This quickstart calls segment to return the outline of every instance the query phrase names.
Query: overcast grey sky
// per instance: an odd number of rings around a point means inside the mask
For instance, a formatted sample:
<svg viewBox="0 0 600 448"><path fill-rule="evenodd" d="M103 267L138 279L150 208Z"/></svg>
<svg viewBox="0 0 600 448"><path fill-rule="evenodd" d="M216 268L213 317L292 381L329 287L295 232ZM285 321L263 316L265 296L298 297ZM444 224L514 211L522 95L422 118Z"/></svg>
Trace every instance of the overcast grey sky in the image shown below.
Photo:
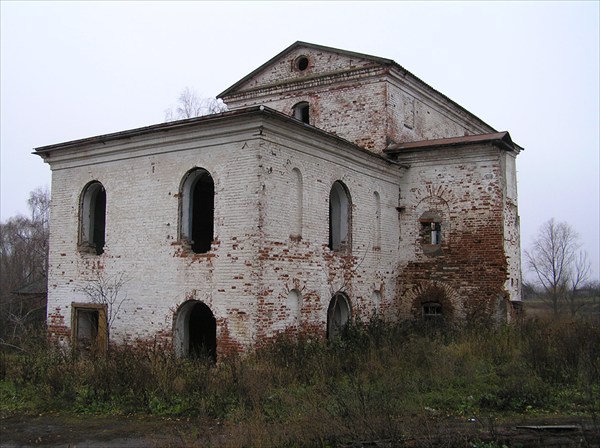
<svg viewBox="0 0 600 448"><path fill-rule="evenodd" d="M174 104L181 89L188 85L203 96L214 96L298 40L392 59L500 131L509 130L514 141L526 149L517 159L523 249L528 248L540 225L551 218L568 222L577 230L593 264L593 277L599 279L599 147L599 2L271 2L1 2L1 221L27 211L26 200L29 192L38 186L50 185L50 168L30 152L36 147L164 122L164 110Z"/></svg>

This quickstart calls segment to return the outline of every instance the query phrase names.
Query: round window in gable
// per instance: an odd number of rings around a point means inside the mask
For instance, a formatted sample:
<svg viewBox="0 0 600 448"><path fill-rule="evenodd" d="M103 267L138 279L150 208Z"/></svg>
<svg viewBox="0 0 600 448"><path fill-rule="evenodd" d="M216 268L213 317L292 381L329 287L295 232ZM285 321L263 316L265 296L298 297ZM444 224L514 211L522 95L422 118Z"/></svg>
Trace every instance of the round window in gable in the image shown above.
<svg viewBox="0 0 600 448"><path fill-rule="evenodd" d="M298 57L295 61L295 68L299 71L305 71L309 66L309 59L305 56L303 55Z"/></svg>

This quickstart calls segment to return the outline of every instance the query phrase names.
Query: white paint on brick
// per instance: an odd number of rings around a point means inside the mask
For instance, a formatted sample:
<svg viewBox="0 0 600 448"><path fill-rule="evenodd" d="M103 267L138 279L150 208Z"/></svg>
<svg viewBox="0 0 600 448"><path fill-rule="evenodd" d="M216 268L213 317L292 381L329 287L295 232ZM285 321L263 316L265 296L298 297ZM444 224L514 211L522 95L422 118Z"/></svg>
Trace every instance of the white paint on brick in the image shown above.
<svg viewBox="0 0 600 448"><path fill-rule="evenodd" d="M484 315L498 316L507 300L520 300L520 270L515 155L493 144L461 145L401 152L395 162L378 155L389 143L494 132L490 127L399 67L353 54L300 46L272 61L226 95L230 113L37 149L45 154L53 172L50 238L49 302L48 307L50 333L67 340L70 327L71 303L87 301L81 289L99 270L109 277L123 275L128 281L121 292L126 299L110 334L112 341L135 340L170 342L177 308L191 299L208 304L217 321L217 351L239 350L283 332L309 331L325 336L329 301L340 290L349 298L354 318L368 318L376 311L386 318L414 318L427 291L442 291L456 318ZM180 241L180 187L187 172L196 167L207 169L215 182L214 243L208 254L191 254ZM77 251L80 196L84 186L95 179L104 185L107 199L105 252L100 256ZM352 201L352 244L349 254L331 252L328 247L329 190L335 181L344 182ZM420 215L434 211L442 217L442 250L434 256L422 247ZM311 127L291 118L293 105L305 100L311 103ZM311 60L307 71L295 71L293 61L302 54ZM239 109L254 104L265 104L285 114L257 108ZM316 128L338 135L338 139Z"/></svg>

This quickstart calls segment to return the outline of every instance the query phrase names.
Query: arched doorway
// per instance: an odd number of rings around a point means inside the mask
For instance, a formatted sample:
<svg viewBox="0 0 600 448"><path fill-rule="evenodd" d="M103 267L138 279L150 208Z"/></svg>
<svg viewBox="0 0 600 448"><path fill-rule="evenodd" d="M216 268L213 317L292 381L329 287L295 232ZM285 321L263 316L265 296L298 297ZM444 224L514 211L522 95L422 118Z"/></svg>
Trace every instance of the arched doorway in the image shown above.
<svg viewBox="0 0 600 448"><path fill-rule="evenodd" d="M351 310L349 301L347 297L344 293L338 292L331 299L328 310L327 329L327 338L331 340L334 339L340 335L343 328L351 320Z"/></svg>
<svg viewBox="0 0 600 448"><path fill-rule="evenodd" d="M216 320L210 308L205 304L199 301L192 300L183 304L179 309L176 315L175 324L175 339L174 343L176 354L182 356L199 358L206 357L216 362Z"/></svg>

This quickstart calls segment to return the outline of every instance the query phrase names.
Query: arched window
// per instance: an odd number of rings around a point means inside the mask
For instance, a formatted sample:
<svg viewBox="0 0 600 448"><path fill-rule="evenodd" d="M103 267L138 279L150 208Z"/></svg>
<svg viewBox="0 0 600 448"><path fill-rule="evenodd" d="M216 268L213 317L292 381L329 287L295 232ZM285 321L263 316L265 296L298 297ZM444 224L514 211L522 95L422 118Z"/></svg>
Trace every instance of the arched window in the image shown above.
<svg viewBox="0 0 600 448"><path fill-rule="evenodd" d="M300 240L302 237L303 213L303 182L302 175L298 168L294 168L292 171L292 188L290 188L290 201L289 201L291 209L289 216L290 220L290 227L291 231L290 238L294 240Z"/></svg>
<svg viewBox="0 0 600 448"><path fill-rule="evenodd" d="M93 181L86 186L82 192L80 204L80 219L79 242L79 247L81 251L94 253L98 255L104 253L105 237L106 213L106 193L102 184L97 181Z"/></svg>
<svg viewBox="0 0 600 448"><path fill-rule="evenodd" d="M341 251L348 250L351 246L351 200L346 188L340 181L335 181L331 189L329 199L329 248L333 251Z"/></svg>
<svg viewBox="0 0 600 448"><path fill-rule="evenodd" d="M351 310L349 300L344 293L338 292L332 298L328 307L327 330L327 339L334 339L341 334L342 329L348 324L351 318Z"/></svg>
<svg viewBox="0 0 600 448"><path fill-rule="evenodd" d="M309 103L307 102L301 102L293 106L293 117L305 123L309 124L309 118L310 120L309 111Z"/></svg>
<svg viewBox="0 0 600 448"><path fill-rule="evenodd" d="M190 171L185 177L182 185L181 200L181 218L180 237L189 244L194 253L205 253L210 251L212 242L214 238L213 234L214 230L214 183L210 174L205 169L197 168Z"/></svg>

